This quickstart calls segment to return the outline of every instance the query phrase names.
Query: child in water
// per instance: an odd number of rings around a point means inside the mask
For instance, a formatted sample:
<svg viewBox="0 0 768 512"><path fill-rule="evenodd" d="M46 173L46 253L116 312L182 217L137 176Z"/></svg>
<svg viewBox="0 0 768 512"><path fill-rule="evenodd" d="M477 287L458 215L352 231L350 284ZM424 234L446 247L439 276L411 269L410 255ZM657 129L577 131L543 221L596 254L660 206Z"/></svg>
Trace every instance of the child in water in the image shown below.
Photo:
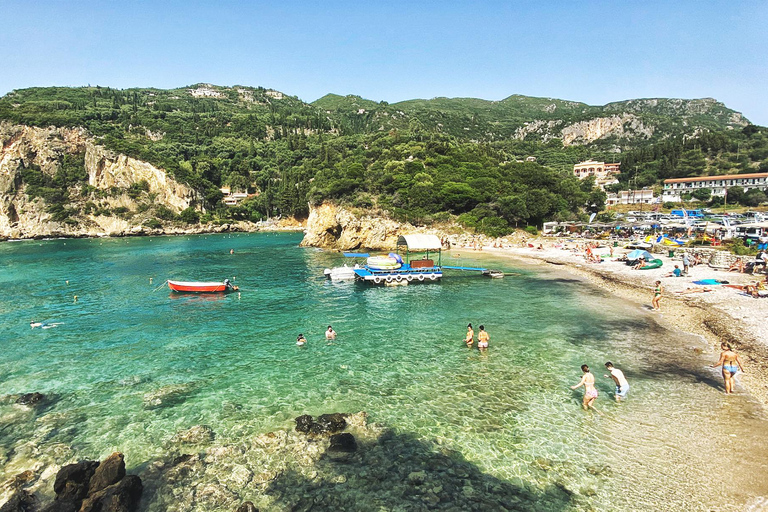
<svg viewBox="0 0 768 512"><path fill-rule="evenodd" d="M296 344L299 346L303 346L307 341L303 334L300 333L297 338Z"/></svg>

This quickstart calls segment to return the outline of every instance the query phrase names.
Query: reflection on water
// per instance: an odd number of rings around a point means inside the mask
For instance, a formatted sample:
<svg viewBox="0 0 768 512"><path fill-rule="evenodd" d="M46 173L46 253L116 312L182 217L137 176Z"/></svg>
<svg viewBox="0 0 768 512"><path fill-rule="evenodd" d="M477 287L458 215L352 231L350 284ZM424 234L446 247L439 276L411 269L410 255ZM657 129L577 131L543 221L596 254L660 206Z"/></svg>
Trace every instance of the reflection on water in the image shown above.
<svg viewBox="0 0 768 512"><path fill-rule="evenodd" d="M330 282L321 275L324 268L341 264L342 255L297 247L299 235L242 235L116 240L74 240L0 245L0 281L4 285L0 375L5 394L39 391L52 396L46 408L32 412L7 400L0 403L0 459L5 461L0 478L24 469L30 460L63 460L104 456L119 448L134 467L165 455L168 440L178 431L197 424L209 424L222 444L290 425L299 414L367 410L373 420L390 425L399 433L450 447L491 476L532 489L564 488L598 510L739 509L750 500L768 494L763 439L767 432L759 408L743 395L724 398L718 377L692 349L701 343L664 330L635 305L623 303L566 275L494 261L492 267L518 273L499 280L464 274L447 276L441 284L389 288ZM155 291L157 283L173 275L187 275L204 281L236 276L241 295L185 295ZM583 362L596 374L601 417L580 411L581 393L567 388L579 380ZM627 403L612 402L613 384L603 376L603 363L609 359L624 370L633 387ZM467 349L461 341L467 323L484 324L492 338L488 353ZM55 330L29 330L29 318L65 322ZM721 457L739 459L739 471L722 472ZM323 333L330 323L340 336L328 343ZM300 331L310 340L304 348L294 345ZM460 264L473 263L464 253Z"/></svg>

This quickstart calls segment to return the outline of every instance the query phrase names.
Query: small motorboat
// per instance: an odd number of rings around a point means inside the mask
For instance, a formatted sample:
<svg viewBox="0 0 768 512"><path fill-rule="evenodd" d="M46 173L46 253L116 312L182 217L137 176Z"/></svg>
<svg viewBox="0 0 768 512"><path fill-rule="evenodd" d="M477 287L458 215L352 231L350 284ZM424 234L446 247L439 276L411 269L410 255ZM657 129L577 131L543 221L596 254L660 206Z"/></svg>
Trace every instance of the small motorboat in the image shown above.
<svg viewBox="0 0 768 512"><path fill-rule="evenodd" d="M190 293L220 293L224 292L237 291L238 287L231 284L230 280L226 279L222 282L189 282L168 280L167 282L170 289L175 292Z"/></svg>
<svg viewBox="0 0 768 512"><path fill-rule="evenodd" d="M356 276L354 269L359 266L351 267L345 265L338 267L328 268L324 270L324 275L333 281L337 281L354 280Z"/></svg>

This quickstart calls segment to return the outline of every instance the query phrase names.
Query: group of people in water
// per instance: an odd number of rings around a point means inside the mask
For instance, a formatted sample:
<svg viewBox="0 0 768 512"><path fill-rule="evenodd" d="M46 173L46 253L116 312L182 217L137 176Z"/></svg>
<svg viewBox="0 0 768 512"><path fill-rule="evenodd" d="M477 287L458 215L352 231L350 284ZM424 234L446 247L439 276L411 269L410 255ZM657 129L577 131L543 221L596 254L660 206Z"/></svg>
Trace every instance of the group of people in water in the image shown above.
<svg viewBox="0 0 768 512"><path fill-rule="evenodd" d="M710 366L714 368L721 367L724 381L725 393L731 395L734 391L736 373L744 371L740 358L729 343L723 342L721 346L721 352L719 360ZM583 373L581 380L575 385L571 386L572 391L583 386L584 390L582 405L584 410L593 410L599 414L602 414L595 408L594 404L599 394L595 384L595 376L591 373L588 365L584 364L580 367ZM630 386L622 370L615 367L611 361L605 362L605 367L608 372L604 377L613 379L615 386L614 398L619 403L628 396Z"/></svg>
<svg viewBox="0 0 768 512"><path fill-rule="evenodd" d="M482 350L486 350L489 346L490 336L487 331L485 331L484 325L480 325L479 330L477 334L477 345L478 349ZM467 331L466 336L464 340L468 348L472 348L474 344L475 339L475 335L471 322L467 326Z"/></svg>
<svg viewBox="0 0 768 512"><path fill-rule="evenodd" d="M334 330L330 324L325 332L325 339L331 341L336 339L337 334ZM296 343L298 346L302 346L306 344L307 340L303 333L300 333L297 338Z"/></svg>

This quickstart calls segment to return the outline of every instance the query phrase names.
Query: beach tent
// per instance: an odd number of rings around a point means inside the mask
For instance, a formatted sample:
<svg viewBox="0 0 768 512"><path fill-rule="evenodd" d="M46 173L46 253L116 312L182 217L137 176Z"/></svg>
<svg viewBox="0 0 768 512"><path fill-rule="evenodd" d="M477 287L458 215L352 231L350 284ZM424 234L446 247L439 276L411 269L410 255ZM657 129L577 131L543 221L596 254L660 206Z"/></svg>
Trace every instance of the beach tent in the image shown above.
<svg viewBox="0 0 768 512"><path fill-rule="evenodd" d="M636 260L642 257L647 261L649 261L654 258L648 251L640 249L636 249L627 254L627 260Z"/></svg>

